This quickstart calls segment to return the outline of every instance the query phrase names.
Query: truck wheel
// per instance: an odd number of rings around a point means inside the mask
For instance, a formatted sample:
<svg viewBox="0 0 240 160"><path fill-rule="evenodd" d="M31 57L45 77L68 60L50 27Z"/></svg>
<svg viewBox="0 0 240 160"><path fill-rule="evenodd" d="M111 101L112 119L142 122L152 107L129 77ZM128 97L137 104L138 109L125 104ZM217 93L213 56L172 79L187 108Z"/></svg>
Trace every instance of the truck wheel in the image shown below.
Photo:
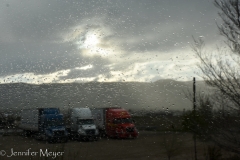
<svg viewBox="0 0 240 160"><path fill-rule="evenodd" d="M67 137L65 138L63 138L62 142L65 143L69 140L68 139Z"/></svg>
<svg viewBox="0 0 240 160"><path fill-rule="evenodd" d="M47 142L50 143L52 143L51 139L47 138Z"/></svg>
<svg viewBox="0 0 240 160"><path fill-rule="evenodd" d="M32 136L31 135L30 131L24 130L23 132L23 136L28 137Z"/></svg>
<svg viewBox="0 0 240 160"><path fill-rule="evenodd" d="M80 136L76 136L76 138L75 138L78 142L82 141L82 137Z"/></svg>
<svg viewBox="0 0 240 160"><path fill-rule="evenodd" d="M37 134L33 137L37 140L43 140L43 139L40 134Z"/></svg>
<svg viewBox="0 0 240 160"><path fill-rule="evenodd" d="M47 142L48 140L48 143L56 143L56 139L54 138L48 138Z"/></svg>
<svg viewBox="0 0 240 160"><path fill-rule="evenodd" d="M117 140L118 139L120 139L120 137L118 133L116 135Z"/></svg>
<svg viewBox="0 0 240 160"><path fill-rule="evenodd" d="M94 141L98 141L100 137L99 136L95 136L97 137L94 137Z"/></svg>
<svg viewBox="0 0 240 160"><path fill-rule="evenodd" d="M106 133L105 132L101 132L100 135L101 137L106 138L108 137Z"/></svg>
<svg viewBox="0 0 240 160"><path fill-rule="evenodd" d="M81 140L85 142L89 140L89 138L84 136L79 138L81 139Z"/></svg>
<svg viewBox="0 0 240 160"><path fill-rule="evenodd" d="M96 138L93 136L91 136L87 139L92 142L95 141Z"/></svg>

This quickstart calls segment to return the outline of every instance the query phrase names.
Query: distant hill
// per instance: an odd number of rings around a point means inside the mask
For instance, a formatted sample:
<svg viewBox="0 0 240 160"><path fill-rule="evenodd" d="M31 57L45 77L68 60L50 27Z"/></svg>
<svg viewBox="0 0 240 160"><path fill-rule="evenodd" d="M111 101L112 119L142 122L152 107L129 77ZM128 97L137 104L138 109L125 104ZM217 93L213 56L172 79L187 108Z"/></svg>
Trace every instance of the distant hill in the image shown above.
<svg viewBox="0 0 240 160"><path fill-rule="evenodd" d="M34 85L21 83L3 84L0 85L0 110L20 110L24 108L41 107L58 107L64 110L66 110L71 107L90 107L94 108L103 107L121 107L133 110L160 110L164 108L167 108L171 110L178 110L189 109L192 107L192 103L185 97L184 93L188 90L192 91L192 82L182 82L171 80L160 80L153 83L131 82L120 82L102 83L98 82L82 83L51 84ZM201 89L203 91L207 88L202 80L201 82L197 82L197 90Z"/></svg>

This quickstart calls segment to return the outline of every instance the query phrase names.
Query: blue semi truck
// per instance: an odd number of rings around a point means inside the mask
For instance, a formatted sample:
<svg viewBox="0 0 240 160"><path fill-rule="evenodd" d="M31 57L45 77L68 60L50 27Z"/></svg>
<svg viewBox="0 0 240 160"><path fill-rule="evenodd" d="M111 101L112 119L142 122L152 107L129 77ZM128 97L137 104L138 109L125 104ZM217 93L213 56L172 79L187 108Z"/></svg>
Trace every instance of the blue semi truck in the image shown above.
<svg viewBox="0 0 240 160"><path fill-rule="evenodd" d="M58 108L39 108L35 109L26 109L22 110L21 115L21 122L19 127L22 129L25 136L34 136L36 139L41 140L45 140L49 142L55 142L59 141L66 142L68 139L68 133L66 130L64 123L63 116Z"/></svg>

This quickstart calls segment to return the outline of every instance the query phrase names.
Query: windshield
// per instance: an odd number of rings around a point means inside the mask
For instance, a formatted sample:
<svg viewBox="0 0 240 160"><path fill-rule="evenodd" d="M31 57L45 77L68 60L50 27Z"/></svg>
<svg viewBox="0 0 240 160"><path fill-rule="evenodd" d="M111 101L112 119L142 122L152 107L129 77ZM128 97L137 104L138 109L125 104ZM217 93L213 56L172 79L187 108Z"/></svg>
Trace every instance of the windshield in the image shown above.
<svg viewBox="0 0 240 160"><path fill-rule="evenodd" d="M53 154L59 155L53 159L95 159L99 160L112 159L184 159L217 159L221 160L240 159L240 0L0 0L0 159L7 159L12 153L12 159L52 159L45 149L50 149ZM52 135L44 130L61 130L58 134ZM53 144L47 142L52 142L51 138L64 142ZM128 139L123 141L117 141L113 138L122 139ZM92 115L88 109L96 111ZM89 141L83 144L78 141ZM92 139L100 141L92 143ZM57 150L65 154L57 154ZM73 111L74 108L84 108ZM29 154L21 156L22 152ZM31 154L34 150L38 154ZM115 109L111 112L108 108Z"/></svg>
<svg viewBox="0 0 240 160"><path fill-rule="evenodd" d="M115 124L120 124L133 123L132 119L130 118L117 118L119 119L114 119L113 122Z"/></svg>
<svg viewBox="0 0 240 160"><path fill-rule="evenodd" d="M77 124L82 125L87 125L94 124L94 123L93 119L79 119L78 121L77 119Z"/></svg>
<svg viewBox="0 0 240 160"><path fill-rule="evenodd" d="M45 126L50 127L54 127L61 126L65 123L61 120L46 120L44 123Z"/></svg>

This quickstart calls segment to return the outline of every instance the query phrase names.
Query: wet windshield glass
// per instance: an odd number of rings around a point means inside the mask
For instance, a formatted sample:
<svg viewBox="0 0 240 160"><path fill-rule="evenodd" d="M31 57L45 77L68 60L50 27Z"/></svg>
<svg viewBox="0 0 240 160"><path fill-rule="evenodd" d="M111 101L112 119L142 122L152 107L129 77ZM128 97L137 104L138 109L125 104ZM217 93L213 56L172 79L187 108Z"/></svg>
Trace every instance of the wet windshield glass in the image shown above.
<svg viewBox="0 0 240 160"><path fill-rule="evenodd" d="M94 123L93 119L82 119L81 121L81 119L77 121L77 124L82 125L94 124Z"/></svg>
<svg viewBox="0 0 240 160"><path fill-rule="evenodd" d="M120 124L133 123L132 119L130 118L121 118L117 119L114 119L113 123L116 124Z"/></svg>
<svg viewBox="0 0 240 160"><path fill-rule="evenodd" d="M240 0L0 0L0 159L52 159L56 160L93 159L101 160L110 159L132 160L141 159L168 159L191 160L195 159L240 160ZM56 157L47 156L46 149L53 151ZM56 139L65 143L52 144ZM113 139L128 139L121 142ZM54 130L54 135L47 131ZM65 154L57 154L58 150Z"/></svg>
<svg viewBox="0 0 240 160"><path fill-rule="evenodd" d="M51 127L57 126L61 126L65 123L61 120L46 120L44 123L45 126L50 126L48 127L52 126Z"/></svg>

